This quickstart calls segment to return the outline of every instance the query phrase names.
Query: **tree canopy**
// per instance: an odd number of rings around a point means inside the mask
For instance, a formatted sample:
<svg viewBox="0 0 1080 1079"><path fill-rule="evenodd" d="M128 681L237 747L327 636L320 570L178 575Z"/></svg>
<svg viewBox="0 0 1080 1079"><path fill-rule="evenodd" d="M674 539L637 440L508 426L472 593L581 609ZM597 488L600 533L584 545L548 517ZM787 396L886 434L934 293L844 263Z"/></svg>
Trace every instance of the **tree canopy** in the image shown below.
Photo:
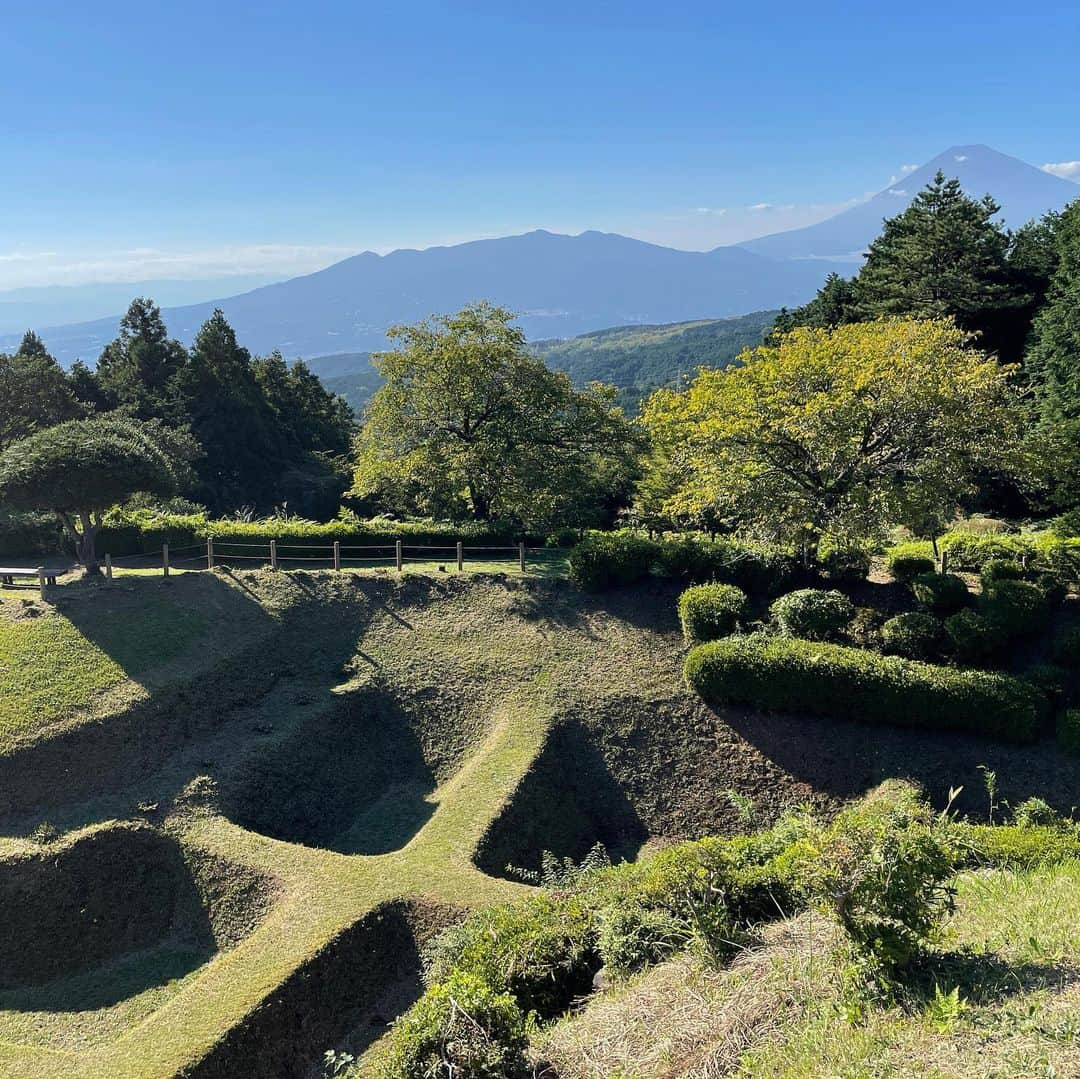
<svg viewBox="0 0 1080 1079"><path fill-rule="evenodd" d="M879 535L892 523L920 524L947 516L970 490L973 476L980 467L1014 468L1023 412L1008 369L969 347L969 337L949 320L881 320L829 329L800 328L779 337L776 345L745 351L738 365L720 371L703 370L685 391L661 390L646 402L644 420L673 480L665 509L687 520L714 513L729 525L773 539L802 544L812 554L823 535L845 542Z"/></svg>
<svg viewBox="0 0 1080 1079"><path fill-rule="evenodd" d="M23 338L19 349L12 355L0 354L0 399L3 403L0 413L0 450L35 431L78 415L81 411L63 370L48 352L35 333L28 331Z"/></svg>
<svg viewBox="0 0 1080 1079"><path fill-rule="evenodd" d="M97 570L95 539L104 511L140 491L168 497L186 477L186 465L177 450L175 435L171 436L157 426L119 415L66 421L40 431L8 447L0 456L0 498L18 509L53 511L76 547L79 559L89 573Z"/></svg>
<svg viewBox="0 0 1080 1079"><path fill-rule="evenodd" d="M479 520L512 520L531 527L558 523L585 523L612 509L610 502L629 487L641 438L612 402L613 390L598 387L576 392L567 376L552 371L528 352L522 332L512 325L512 313L482 302L433 321L392 328L389 334L401 347L373 358L385 381L370 402L358 442L353 494L380 498L387 507Z"/></svg>

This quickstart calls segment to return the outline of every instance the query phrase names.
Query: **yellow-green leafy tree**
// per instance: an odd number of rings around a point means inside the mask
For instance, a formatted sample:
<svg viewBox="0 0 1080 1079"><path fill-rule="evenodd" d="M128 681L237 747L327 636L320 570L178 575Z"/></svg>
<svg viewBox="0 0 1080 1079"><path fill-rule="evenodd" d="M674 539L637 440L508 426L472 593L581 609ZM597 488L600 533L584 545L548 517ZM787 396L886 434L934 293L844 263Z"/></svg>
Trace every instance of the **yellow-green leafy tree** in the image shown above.
<svg viewBox="0 0 1080 1079"><path fill-rule="evenodd" d="M983 468L1022 472L1020 397L1008 369L972 347L971 338L949 320L883 320L824 329L801 328L779 336L774 345L744 351L737 363L723 370L702 369L685 391L659 390L644 405L644 423L680 481L668 498L667 509L675 517L719 515L734 528L769 539L796 543L812 558L824 537L846 544L879 536L891 524L943 522L973 489L973 476Z"/></svg>

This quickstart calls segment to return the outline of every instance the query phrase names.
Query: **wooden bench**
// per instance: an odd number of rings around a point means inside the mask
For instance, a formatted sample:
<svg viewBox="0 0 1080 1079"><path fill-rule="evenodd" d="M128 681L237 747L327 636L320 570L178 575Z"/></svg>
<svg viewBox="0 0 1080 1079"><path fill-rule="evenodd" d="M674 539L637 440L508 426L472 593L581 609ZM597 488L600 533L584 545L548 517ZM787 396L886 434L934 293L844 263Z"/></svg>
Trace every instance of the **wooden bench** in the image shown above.
<svg viewBox="0 0 1080 1079"><path fill-rule="evenodd" d="M37 582L43 572L46 583L50 585L56 585L58 570L42 570L38 568L23 568L0 567L0 587L13 586L15 578L30 578Z"/></svg>

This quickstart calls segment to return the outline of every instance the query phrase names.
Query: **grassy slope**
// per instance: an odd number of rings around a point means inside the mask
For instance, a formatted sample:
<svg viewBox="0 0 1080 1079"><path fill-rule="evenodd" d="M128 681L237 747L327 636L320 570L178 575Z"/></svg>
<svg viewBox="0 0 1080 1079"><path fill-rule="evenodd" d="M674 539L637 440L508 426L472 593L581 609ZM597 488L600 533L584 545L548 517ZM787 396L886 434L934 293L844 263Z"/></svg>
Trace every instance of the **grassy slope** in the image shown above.
<svg viewBox="0 0 1080 1079"><path fill-rule="evenodd" d="M837 933L826 920L808 915L768 928L761 945L742 954L728 970L709 972L683 956L593 1000L579 1015L562 1022L537 1041L536 1052L556 1064L560 1079L667 1079L727 1075L808 1079L826 1075L862 1079L911 1076L970 1077L1066 1076L1080 1072L1080 862L1022 873L966 874L960 878L958 904L935 974L944 993L959 985L963 1005L956 1014L934 1005L931 998L908 1008L857 1007L844 989L833 950Z"/></svg>

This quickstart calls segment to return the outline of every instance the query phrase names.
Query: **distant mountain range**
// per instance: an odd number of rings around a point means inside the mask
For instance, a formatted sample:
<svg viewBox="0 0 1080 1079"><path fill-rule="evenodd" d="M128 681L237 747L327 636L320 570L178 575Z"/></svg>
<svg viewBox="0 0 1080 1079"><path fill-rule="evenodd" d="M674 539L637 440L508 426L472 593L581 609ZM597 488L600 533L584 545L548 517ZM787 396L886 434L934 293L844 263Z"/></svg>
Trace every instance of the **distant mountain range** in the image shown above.
<svg viewBox="0 0 1080 1079"><path fill-rule="evenodd" d="M830 270L852 271L884 219L902 210L937 169L959 177L970 194L992 193L1002 204L1004 220L1014 226L1080 197L1079 186L983 146L954 147L872 198L817 225L706 252L682 251L594 230L571 236L539 230L521 235L420 250L398 250L382 256L366 251L320 271L209 302L165 308L170 333L187 343L216 306L222 308L244 345L258 354L278 348L289 357L361 353L386 347L385 330L391 325L458 309L468 302L487 298L520 313L520 323L530 339L564 338L611 326L659 324L716 319L807 301ZM79 357L91 363L117 331L119 316L38 330L51 350L67 366ZM0 336L0 349L12 348L19 335Z"/></svg>
<svg viewBox="0 0 1080 1079"><path fill-rule="evenodd" d="M579 387L598 381L614 385L619 390L618 401L629 414L637 413L641 400L659 386L676 383L681 377L691 375L701 366L726 367L743 349L760 344L778 312L771 310L718 320L705 320L659 325L634 325L609 328L566 339L541 340L529 346L551 368L566 372ZM345 397L359 414L382 381L367 352L332 355L311 360L310 366L330 390Z"/></svg>

